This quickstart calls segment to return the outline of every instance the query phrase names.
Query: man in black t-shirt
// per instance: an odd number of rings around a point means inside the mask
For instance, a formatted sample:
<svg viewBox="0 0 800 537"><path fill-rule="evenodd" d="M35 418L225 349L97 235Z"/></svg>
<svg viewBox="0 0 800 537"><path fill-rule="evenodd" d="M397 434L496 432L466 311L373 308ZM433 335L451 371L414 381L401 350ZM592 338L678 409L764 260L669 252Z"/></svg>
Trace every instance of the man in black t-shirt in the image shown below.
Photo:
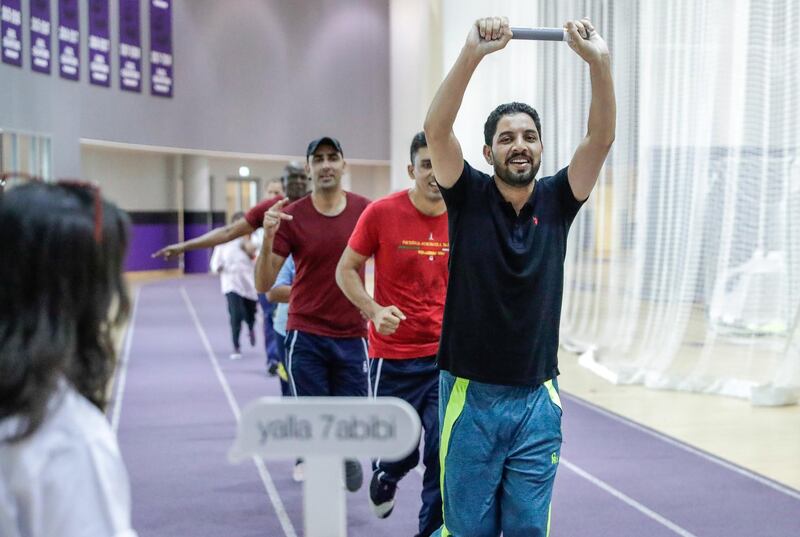
<svg viewBox="0 0 800 537"><path fill-rule="evenodd" d="M588 19L566 22L570 47L590 66L592 97L587 130L568 167L535 182L542 156L541 125L537 112L529 106L518 102L501 105L491 113L484 127L484 158L495 169L492 177L476 170L466 163L452 128L470 78L483 56L504 48L512 36L505 17L476 20L457 60L438 91L424 123L434 171L448 210L450 245L450 272L438 358L440 363L441 483L444 506L444 524L436 535L471 536L548 536L552 488L560 456L561 436L561 408L556 381L558 340L563 287L563 269L569 228L583 202L588 198L613 141L615 130L615 102L608 48Z"/></svg>

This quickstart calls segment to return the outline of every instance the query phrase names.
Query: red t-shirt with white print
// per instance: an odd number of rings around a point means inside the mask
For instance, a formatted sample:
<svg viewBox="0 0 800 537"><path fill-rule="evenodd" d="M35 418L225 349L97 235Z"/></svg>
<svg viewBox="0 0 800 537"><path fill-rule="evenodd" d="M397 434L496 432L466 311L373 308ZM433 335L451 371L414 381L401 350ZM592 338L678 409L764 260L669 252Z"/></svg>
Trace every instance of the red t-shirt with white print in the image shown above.
<svg viewBox="0 0 800 537"><path fill-rule="evenodd" d="M449 243L447 214L428 216L420 212L411 202L408 189L373 202L362 214L348 244L358 254L375 257L375 301L382 306L394 305L400 309L406 317L394 334L387 336L379 334L371 323L369 331L369 356L391 359L417 358L435 355L438 349L448 276Z"/></svg>

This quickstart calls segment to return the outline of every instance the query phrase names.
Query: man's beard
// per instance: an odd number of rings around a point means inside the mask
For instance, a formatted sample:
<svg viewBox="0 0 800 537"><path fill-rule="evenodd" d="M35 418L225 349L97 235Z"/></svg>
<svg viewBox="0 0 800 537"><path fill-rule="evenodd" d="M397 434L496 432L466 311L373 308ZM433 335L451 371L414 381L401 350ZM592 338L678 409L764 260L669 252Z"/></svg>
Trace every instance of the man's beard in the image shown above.
<svg viewBox="0 0 800 537"><path fill-rule="evenodd" d="M536 163L531 160L531 167L529 171L521 173L516 173L511 171L508 165L495 164L494 169L495 173L499 179L508 185L514 187L524 187L533 182L540 166L540 162ZM496 164L499 160L495 158Z"/></svg>

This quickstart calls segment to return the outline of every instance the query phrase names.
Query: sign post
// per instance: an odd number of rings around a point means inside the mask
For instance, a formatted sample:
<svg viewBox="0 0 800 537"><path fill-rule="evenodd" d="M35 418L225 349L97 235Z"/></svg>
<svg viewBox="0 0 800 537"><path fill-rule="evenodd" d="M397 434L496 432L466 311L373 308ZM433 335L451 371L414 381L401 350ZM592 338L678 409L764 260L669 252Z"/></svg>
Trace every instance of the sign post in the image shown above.
<svg viewBox="0 0 800 537"><path fill-rule="evenodd" d="M235 442L229 452L229 461L236 463L253 456L275 459L302 457L305 462L304 500L303 506L305 537L347 537L344 478L344 459L362 457L400 460L417 447L420 433L420 420L413 407L399 398L387 397L369 398L347 397L304 397L292 398L264 397L251 402L242 411Z"/></svg>

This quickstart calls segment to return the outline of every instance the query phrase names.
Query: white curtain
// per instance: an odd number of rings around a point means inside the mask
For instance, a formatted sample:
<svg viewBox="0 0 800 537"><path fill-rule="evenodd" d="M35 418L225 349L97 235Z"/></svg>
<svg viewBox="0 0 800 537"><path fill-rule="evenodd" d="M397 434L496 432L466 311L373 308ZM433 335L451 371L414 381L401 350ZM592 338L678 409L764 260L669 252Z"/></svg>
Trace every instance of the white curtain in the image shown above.
<svg viewBox="0 0 800 537"><path fill-rule="evenodd" d="M568 256L562 324L562 344L581 354L580 362L611 382L643 384L653 388L687 390L750 398L756 405L795 403L800 384L800 79L800 3L795 0L683 0L519 1L443 0L444 70L450 67L462 46L470 23L480 16L507 15L513 26L561 26L566 19L588 15L610 45L618 105L616 141L593 194L572 227ZM488 113L499 103L517 100L531 104L542 116L544 151L541 176L566 165L585 130L590 98L588 67L564 43L512 41L505 50L488 57L479 68L467 92L455 129L468 161L488 171L481 155L482 127Z"/></svg>
<svg viewBox="0 0 800 537"><path fill-rule="evenodd" d="M413 136L421 130L428 107L441 80L442 73L441 16L440 0L390 0L391 90L391 190L396 191L408 188L412 185L407 173L407 166L410 161L410 146Z"/></svg>

